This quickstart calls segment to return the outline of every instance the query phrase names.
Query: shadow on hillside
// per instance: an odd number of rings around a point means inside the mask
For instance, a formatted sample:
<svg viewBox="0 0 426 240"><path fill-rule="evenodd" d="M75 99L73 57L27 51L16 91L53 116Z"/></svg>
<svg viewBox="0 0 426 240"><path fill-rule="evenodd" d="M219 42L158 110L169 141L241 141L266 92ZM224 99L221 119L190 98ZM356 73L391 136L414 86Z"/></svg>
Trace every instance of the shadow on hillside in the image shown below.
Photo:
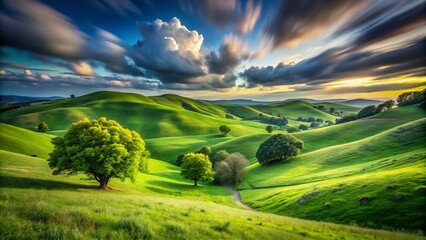
<svg viewBox="0 0 426 240"><path fill-rule="evenodd" d="M97 189L96 185L91 186L91 185L76 184L70 183L51 180L47 180L28 178L24 177L4 176L0 176L0 188L29 188L36 189L59 190L66 190L89 189Z"/></svg>

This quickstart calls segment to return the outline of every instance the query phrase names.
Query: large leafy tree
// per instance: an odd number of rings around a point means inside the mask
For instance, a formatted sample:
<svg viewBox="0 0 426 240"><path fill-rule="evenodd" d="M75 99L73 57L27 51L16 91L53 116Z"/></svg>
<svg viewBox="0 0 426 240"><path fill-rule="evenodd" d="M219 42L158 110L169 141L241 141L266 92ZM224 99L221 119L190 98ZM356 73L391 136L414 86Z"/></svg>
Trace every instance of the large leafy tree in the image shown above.
<svg viewBox="0 0 426 240"><path fill-rule="evenodd" d="M196 187L198 181L209 181L213 180L214 173L212 170L212 165L210 161L208 156L201 153L187 153L184 157L181 168L181 175L186 179L193 180Z"/></svg>
<svg viewBox="0 0 426 240"><path fill-rule="evenodd" d="M53 170L53 174L71 174L84 173L99 182L101 189L109 189L108 183L111 178L118 178L124 181L126 177L134 181L138 171L146 171L149 152L145 148L145 143L138 133L122 127L118 122L101 117L97 120L90 121L86 118L82 120L72 124L71 128L65 133L64 137L58 137L53 139L54 149L48 160L49 165Z"/></svg>
<svg viewBox="0 0 426 240"><path fill-rule="evenodd" d="M304 144L302 141L291 135L285 134L277 134L272 136L262 143L259 147L256 153L256 157L260 164L266 164L275 161L285 161L299 154L301 149L303 149Z"/></svg>

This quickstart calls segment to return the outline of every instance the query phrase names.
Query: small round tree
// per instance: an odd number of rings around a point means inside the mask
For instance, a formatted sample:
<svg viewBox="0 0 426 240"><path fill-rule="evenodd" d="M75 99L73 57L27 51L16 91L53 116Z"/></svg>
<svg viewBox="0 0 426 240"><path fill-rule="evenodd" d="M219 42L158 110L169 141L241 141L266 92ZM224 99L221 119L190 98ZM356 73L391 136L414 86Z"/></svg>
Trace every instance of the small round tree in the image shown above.
<svg viewBox="0 0 426 240"><path fill-rule="evenodd" d="M225 150L220 150L214 153L212 158L210 159L212 163L223 161L225 159L229 156L229 153Z"/></svg>
<svg viewBox="0 0 426 240"><path fill-rule="evenodd" d="M291 135L285 134L277 134L272 136L262 143L259 147L256 153L256 157L259 163L263 165L275 161L285 161L299 154L301 149L303 149L303 142Z"/></svg>
<svg viewBox="0 0 426 240"><path fill-rule="evenodd" d="M299 127L300 130L308 130L309 127L307 125L301 124Z"/></svg>
<svg viewBox="0 0 426 240"><path fill-rule="evenodd" d="M274 130L273 126L269 125L268 126L267 125L265 129L268 133L272 133L273 129Z"/></svg>
<svg viewBox="0 0 426 240"><path fill-rule="evenodd" d="M38 131L41 132L48 132L49 130L48 125L44 122L40 122L38 126Z"/></svg>
<svg viewBox="0 0 426 240"><path fill-rule="evenodd" d="M149 153L145 148L145 143L137 132L123 128L120 124L115 121L102 118L90 122L87 118L73 124L63 137L58 137L53 139L54 149L48 160L48 164L53 170L53 174L71 174L84 173L100 183L100 188L105 190L109 188L108 183L111 178L118 178L124 181L126 177L134 181L138 171L147 171L147 161L149 157Z"/></svg>
<svg viewBox="0 0 426 240"><path fill-rule="evenodd" d="M185 179L194 180L194 186L198 186L197 183L199 181L209 181L213 180L214 173L212 170L212 165L210 161L208 156L200 153L187 153L184 157L181 168L181 174Z"/></svg>
<svg viewBox="0 0 426 240"><path fill-rule="evenodd" d="M224 135L222 136L226 136L231 130L228 126L224 125L223 125L219 127L220 132Z"/></svg>
<svg viewBox="0 0 426 240"><path fill-rule="evenodd" d="M207 156L211 156L210 155L212 152L211 148L207 146L205 146L203 147L195 153L201 153Z"/></svg>

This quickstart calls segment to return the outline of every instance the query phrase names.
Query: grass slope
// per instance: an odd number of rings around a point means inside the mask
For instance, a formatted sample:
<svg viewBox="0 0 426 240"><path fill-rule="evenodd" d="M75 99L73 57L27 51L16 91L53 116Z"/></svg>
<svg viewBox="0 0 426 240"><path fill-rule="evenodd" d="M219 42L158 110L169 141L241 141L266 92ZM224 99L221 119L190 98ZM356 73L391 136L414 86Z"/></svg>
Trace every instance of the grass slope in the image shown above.
<svg viewBox="0 0 426 240"><path fill-rule="evenodd" d="M48 134L34 132L24 129L16 127L6 124L0 123L0 149L3 150L19 153L27 155L36 155L42 158L47 158L52 148L51 140L53 136Z"/></svg>
<svg viewBox="0 0 426 240"><path fill-rule="evenodd" d="M270 113L275 115L280 114L288 118L307 117L312 116L326 120L334 121L336 117L313 108L311 104L300 101L258 106L230 106L210 104L179 96L168 94L156 97L148 97L136 94L100 91L72 99L64 99L16 109L0 113L0 121L31 130L36 130L38 123L42 121L46 122L54 135L61 135L74 122L86 117L90 119L98 118L103 116L116 120L125 127L138 131L145 138L152 138L191 135L201 135L218 133L218 126L226 124L232 128L231 136L239 136L263 132L266 125L251 121L241 121L241 118L250 119L256 117L261 113L265 116L271 117ZM302 123L291 120L288 125L297 127ZM233 115L235 119L226 119L227 114Z"/></svg>
<svg viewBox="0 0 426 240"><path fill-rule="evenodd" d="M264 211L317 220L326 220L344 223L355 223L363 226L384 228L405 229L412 231L420 231L425 225L426 214L424 211L426 199L426 150L423 145L426 140L424 133L426 126L426 119L420 119L361 140L349 143L322 149L304 154L289 162L260 167L257 163L250 167L246 180L239 186L243 200L252 206ZM370 202L365 205L360 205L358 201L363 196L370 197Z"/></svg>
<svg viewBox="0 0 426 240"><path fill-rule="evenodd" d="M310 117L321 118L325 121L328 120L334 122L337 117L321 111L317 109L313 108L314 104L302 101L292 101L288 102L284 102L275 104L267 105L255 105L250 107L262 112L267 113L274 115L278 115L279 114L288 118L296 119L299 117L307 118Z"/></svg>
<svg viewBox="0 0 426 240"><path fill-rule="evenodd" d="M205 186L191 190L198 193L199 199L182 197L187 194L181 189L183 195L171 197L152 190L144 184L137 186L128 183L112 184L121 189L114 191L100 191L94 188L89 181L81 181L80 176L68 177L51 175L45 160L0 150L0 218L0 233L3 239L203 239L207 237L214 239L337 239L422 239L420 236L325 223L302 220L264 213L247 211L207 201L200 196L212 196L211 191L208 195L203 193ZM154 161L152 176L157 177L158 169L161 173L171 166L166 163ZM147 176L143 174L136 180L146 183L153 180L143 180ZM159 186L168 187L161 183L154 183Z"/></svg>
<svg viewBox="0 0 426 240"><path fill-rule="evenodd" d="M232 130L231 135L238 136L264 131L264 124L248 121L242 121L229 119L225 118L225 112L218 107L213 105L173 95L167 95L160 97L149 98L141 95L124 93L110 92L97 92L74 99L61 100L33 106L21 108L7 112L1 113L0 117L3 122L10 123L28 129L34 130L40 121L45 121L54 133L59 135L73 123L85 117L92 119L104 116L116 120L125 127L138 131L145 138L152 138L170 136L197 135L218 133L218 126L225 124L230 126Z"/></svg>

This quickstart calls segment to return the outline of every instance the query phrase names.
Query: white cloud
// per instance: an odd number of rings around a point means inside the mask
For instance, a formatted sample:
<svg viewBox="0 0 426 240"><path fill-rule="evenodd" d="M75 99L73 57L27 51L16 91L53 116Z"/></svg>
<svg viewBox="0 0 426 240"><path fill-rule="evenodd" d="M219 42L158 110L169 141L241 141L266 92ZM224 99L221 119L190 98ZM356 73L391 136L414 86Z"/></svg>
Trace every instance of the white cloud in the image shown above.
<svg viewBox="0 0 426 240"><path fill-rule="evenodd" d="M76 73L80 75L89 76L94 76L95 74L90 65L90 64L87 63L83 61L81 61L79 62L70 64L70 68Z"/></svg>
<svg viewBox="0 0 426 240"><path fill-rule="evenodd" d="M32 74L31 70L27 69L24 71L25 75L29 76L33 75Z"/></svg>

